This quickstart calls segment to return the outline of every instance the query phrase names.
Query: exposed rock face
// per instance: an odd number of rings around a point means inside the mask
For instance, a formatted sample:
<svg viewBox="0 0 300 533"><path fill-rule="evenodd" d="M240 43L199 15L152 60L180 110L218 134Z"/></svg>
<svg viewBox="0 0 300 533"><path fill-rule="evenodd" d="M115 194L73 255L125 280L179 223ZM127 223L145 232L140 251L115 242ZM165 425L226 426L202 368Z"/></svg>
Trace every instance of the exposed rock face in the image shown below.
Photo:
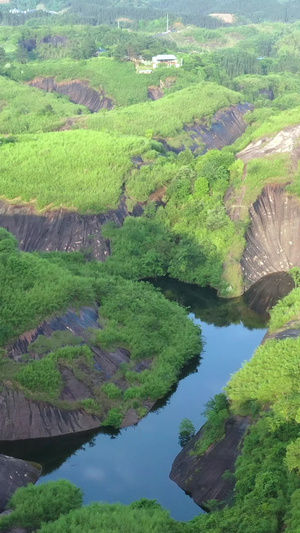
<svg viewBox="0 0 300 533"><path fill-rule="evenodd" d="M261 158L273 154L290 153L293 155L297 156L299 148L300 126L299 124L284 129L274 136L267 136L251 143L236 156L241 159L246 163L255 158Z"/></svg>
<svg viewBox="0 0 300 533"><path fill-rule="evenodd" d="M65 36L61 35L48 35L44 37L41 42L45 44L49 44L55 47L61 46L67 44L68 40L69 39Z"/></svg>
<svg viewBox="0 0 300 533"><path fill-rule="evenodd" d="M268 332L266 334L263 339L261 344L264 344L267 340L274 339L279 340L283 340L287 338L297 338L300 336L299 319L295 320L293 320L284 325L280 330L281 331L276 331L272 333Z"/></svg>
<svg viewBox="0 0 300 533"><path fill-rule="evenodd" d="M285 297L295 287L293 279L288 273L279 272L264 277L254 284L250 288L244 295L244 300L247 304L249 308L265 318L267 320L269 317L269 311L276 305L278 301Z"/></svg>
<svg viewBox="0 0 300 533"><path fill-rule="evenodd" d="M184 127L184 131L189 141L187 145L192 151L202 155L211 149L221 149L225 146L233 144L247 129L247 124L244 119L244 114L253 109L252 104L237 104L226 109L220 110L214 115L211 121L211 125L207 125L203 123L199 123L189 124ZM159 139L164 145L166 149L171 150L178 153L186 149L184 142L179 148L172 147L172 139L169 140Z"/></svg>
<svg viewBox="0 0 300 533"><path fill-rule="evenodd" d="M148 91L148 97L152 100L156 100L161 99L164 95L164 89L168 89L173 86L176 82L176 78L171 76L167 78L165 79L167 80L160 80L160 85L158 86L149 86Z"/></svg>
<svg viewBox="0 0 300 533"><path fill-rule="evenodd" d="M195 145L192 150L196 149L203 143L205 147L204 153L211 149L221 149L225 146L233 144L247 129L247 125L244 119L244 114L253 109L253 106L249 104L238 104L227 109L218 111L214 116L212 120L211 126L207 126L199 124L189 125L185 126L184 130L190 133L191 138L195 141Z"/></svg>
<svg viewBox="0 0 300 533"><path fill-rule="evenodd" d="M83 80L76 80L57 82L54 77L37 77L28 84L48 92L52 92L54 91L68 96L73 103L83 105L93 112L96 112L104 108L110 110L115 106L112 99L108 97L102 89L97 90L90 88L88 82Z"/></svg>
<svg viewBox="0 0 300 533"><path fill-rule="evenodd" d="M16 236L19 241L19 246L21 250L32 252L37 250L42 251L79 251L85 249L91 250L93 256L103 262L109 254L110 250L109 241L102 236L102 226L109 221L113 221L120 227L128 214L125 199L122 199L120 204L119 209L104 214L96 215L81 215L75 212L69 212L64 210L52 211L47 212L42 215L37 215L31 207L20 205L14 205L5 203L0 201L0 225Z"/></svg>
<svg viewBox="0 0 300 533"><path fill-rule="evenodd" d="M36 483L40 476L41 472L41 468L37 465L4 455L0 455L0 512L3 512L10 498L17 489L27 485L30 483Z"/></svg>
<svg viewBox="0 0 300 533"><path fill-rule="evenodd" d="M100 329L97 308L83 307L79 313L69 309L64 315L54 317L41 323L37 328L22 335L13 343L7 347L7 354L16 362L21 361L24 354L28 354L31 360L42 358L35 352L29 350L29 345L36 340L39 334L49 338L56 331L68 332L82 339L82 343L86 343L93 352L94 360L94 369L80 363L80 380L70 367L59 365L63 381L63 387L58 404L32 400L26 397L22 391L12 387L11 382L6 382L0 394L0 441L22 440L53 437L92 430L100 427L108 412L111 407L109 400L103 402L103 412L101 416L90 414L83 408L78 408L78 401L95 397L94 389L113 378L122 363L128 363L131 355L127 349L119 348L109 352L93 344L91 330ZM135 409L130 409L124 418L122 425L124 427L137 423L140 418ZM149 368L150 361L139 361L133 369L137 373ZM128 384L123 378L118 378L116 382L121 389L127 388ZM150 409L154 402L145 402L145 408Z"/></svg>
<svg viewBox="0 0 300 533"><path fill-rule="evenodd" d="M148 97L152 100L154 101L160 99L164 96L164 92L163 91L160 87L156 86L149 86L148 89Z"/></svg>
<svg viewBox="0 0 300 533"><path fill-rule="evenodd" d="M290 196L285 192L283 186L267 186L254 204L250 207L250 216L251 224L246 234L246 238L247 244L241 260L241 266L243 274L245 287L248 288L260 279L269 274L277 272L287 272L291 267L300 266L300 202L297 198Z"/></svg>
<svg viewBox="0 0 300 533"><path fill-rule="evenodd" d="M54 331L66 331L70 332L76 337L81 337L86 343L90 345L90 330L101 329L98 321L99 317L97 309L92 307L82 307L79 312L70 309L63 315L54 317L49 320L45 320L35 329L25 333L18 338L14 343L7 347L7 352L10 358L17 362L22 360L22 356L28 352L29 345L35 341L40 334L50 338ZM124 349L119 349L114 352L109 352L97 347L91 346L95 356L95 363L98 369L104 374L106 379L109 379L118 369L121 363L129 363L129 352Z"/></svg>
<svg viewBox="0 0 300 533"><path fill-rule="evenodd" d="M26 399L22 392L5 387L2 392L0 398L0 438L5 441L14 440L30 439L50 437L72 433L85 431L89 429L98 428L101 424L101 420L97 417L93 415L87 414L85 410L80 409L69 411L60 409L57 407L48 403L39 403Z"/></svg>
<svg viewBox="0 0 300 533"><path fill-rule="evenodd" d="M171 480L177 483L182 489L191 494L194 501L200 506L207 509L207 501L214 499L220 502L228 503L234 487L234 480L230 479L222 479L225 470L234 471L235 462L240 452L239 447L250 424L250 419L247 417L233 416L226 422L226 435L221 441L211 446L204 455L199 456L191 455L190 452L194 449L197 442L202 438L205 426L193 437L179 454L174 461L170 475Z"/></svg>

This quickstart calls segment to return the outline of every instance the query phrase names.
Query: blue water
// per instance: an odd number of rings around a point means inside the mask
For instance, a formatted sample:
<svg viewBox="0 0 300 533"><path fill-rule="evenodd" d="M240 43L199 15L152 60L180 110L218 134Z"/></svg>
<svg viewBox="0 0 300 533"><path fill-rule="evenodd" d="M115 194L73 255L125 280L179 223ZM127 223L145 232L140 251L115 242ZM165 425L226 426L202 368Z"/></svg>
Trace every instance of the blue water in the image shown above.
<svg viewBox="0 0 300 533"><path fill-rule="evenodd" d="M126 504L143 497L155 499L164 507L170 510L171 515L177 520L188 521L203 511L191 499L168 478L172 463L181 449L178 443L178 427L183 418L190 418L197 429L206 421L202 413L206 402L217 393L221 392L232 374L240 368L243 361L249 359L263 338L266 329L248 329L241 323L220 327L202 321L191 314L191 319L201 326L205 345L201 361L196 371L181 380L176 390L164 406L157 411L151 413L136 426L125 429L115 438L101 433L92 440L92 446L86 444L71 456L56 470L42 478L41 482L66 478L83 489L85 504L93 501L118 502Z"/></svg>

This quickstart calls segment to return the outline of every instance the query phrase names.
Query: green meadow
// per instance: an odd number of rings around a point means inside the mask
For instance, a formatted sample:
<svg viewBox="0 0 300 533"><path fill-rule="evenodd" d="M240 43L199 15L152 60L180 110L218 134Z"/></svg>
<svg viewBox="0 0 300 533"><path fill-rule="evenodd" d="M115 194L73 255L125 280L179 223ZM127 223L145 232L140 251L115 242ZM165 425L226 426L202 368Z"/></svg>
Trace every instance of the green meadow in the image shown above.
<svg viewBox="0 0 300 533"><path fill-rule="evenodd" d="M92 131L76 130L19 137L17 142L5 144L1 149L0 172L0 196L9 200L18 199L18 201L31 202L40 210L47 208L56 209L60 207L78 210L83 213L91 212L98 213L117 208L120 196L122 185L133 167L132 157L140 155L151 148L151 141L138 137L113 135Z"/></svg>

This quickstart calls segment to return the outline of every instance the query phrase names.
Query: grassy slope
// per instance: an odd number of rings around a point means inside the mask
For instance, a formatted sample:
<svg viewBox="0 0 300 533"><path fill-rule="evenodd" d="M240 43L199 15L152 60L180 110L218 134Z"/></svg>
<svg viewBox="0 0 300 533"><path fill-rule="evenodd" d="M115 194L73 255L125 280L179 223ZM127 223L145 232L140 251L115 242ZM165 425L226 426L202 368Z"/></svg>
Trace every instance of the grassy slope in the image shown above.
<svg viewBox="0 0 300 533"><path fill-rule="evenodd" d="M75 116L81 113L88 112L86 108L69 102L68 98L60 97L50 93L45 93L39 90L16 82L0 75L0 133L7 134L33 133L40 132L52 131L62 126L67 117Z"/></svg>
<svg viewBox="0 0 300 533"><path fill-rule="evenodd" d="M99 57L86 60L81 60L77 61L69 59L55 60L51 60L39 62L32 62L24 66L20 66L20 73L17 75L22 79L30 80L37 76L55 76L58 81L77 79L88 80L93 88L98 89L102 87L108 95L113 98L117 105L129 105L148 100L148 86L159 83L160 78L159 73L154 73L150 75L137 75L134 63L130 62L121 62L105 57Z"/></svg>
<svg viewBox="0 0 300 533"><path fill-rule="evenodd" d="M4 230L0 232L0 280L2 289L0 297L0 348L4 346L11 340L53 314L63 313L68 307L76 307L101 302L100 310L103 329L95 331L91 343L106 348L126 347L131 352L131 362L116 376L112 376L112 380L121 378L125 384L125 393L112 383L100 390L102 377L93 365L93 357L89 348L79 345L82 340L64 332L58 337L56 332L51 339L43 337L31 345L30 354L21 362L15 363L5 357L5 349L1 354L1 375L2 383L9 380L8 386L22 389L27 397L40 401L49 401L63 408L84 407L90 412L106 416L110 407L115 409L109 416L107 424L118 426L129 408L142 408L140 416L145 413L144 401L150 398L154 400L165 395L178 378L179 372L186 361L199 352L201 348L198 328L187 317L185 311L176 304L167 300L150 285L128 281L106 274L105 265L94 262L86 263L82 255L52 254L42 256L20 252L16 249L17 241ZM91 388L90 377L93 373L93 397L81 402L61 402L60 395L63 388L63 381L60 373L63 366L71 368L77 378ZM133 371L140 360L156 362L141 374ZM36 354L40 360L32 360L32 354Z"/></svg>
<svg viewBox="0 0 300 533"><path fill-rule="evenodd" d="M108 113L104 112L89 117L86 121L87 127L91 129L117 131L124 134L130 134L134 131L136 135L145 135L145 132L151 131L154 136L171 137L182 132L183 126L188 123L198 120L208 120L220 109L236 103L240 101L240 95L230 90L212 83L204 83L204 82L169 95L158 101L135 105L125 109L112 111Z"/></svg>
<svg viewBox="0 0 300 533"><path fill-rule="evenodd" d="M123 137L96 132L77 130L20 137L20 142L7 144L1 148L0 175L0 196L10 199L19 198L26 202L34 202L39 210L48 207L56 208L62 206L69 208L77 209L82 212L103 212L117 207L123 182L133 166L131 157L139 155L150 148L151 142L145 139L134 137Z"/></svg>

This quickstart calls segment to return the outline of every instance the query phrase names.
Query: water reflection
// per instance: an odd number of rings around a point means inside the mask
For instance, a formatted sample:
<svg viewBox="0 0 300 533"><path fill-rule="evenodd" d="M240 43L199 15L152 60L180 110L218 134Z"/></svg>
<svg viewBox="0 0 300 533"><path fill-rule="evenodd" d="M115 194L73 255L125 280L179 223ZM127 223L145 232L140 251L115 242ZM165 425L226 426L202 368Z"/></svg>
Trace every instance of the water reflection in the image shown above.
<svg viewBox="0 0 300 533"><path fill-rule="evenodd" d="M198 429L205 420L202 414L206 403L214 394L220 392L232 374L238 370L245 359L249 359L263 337L265 324L264 318L248 308L243 298L228 301L217 297L216 290L204 289L165 279L156 282L166 296L189 308L193 320L201 326L204 343L204 352L196 357L183 369L179 382L166 397L156 403L151 413L136 426L131 427L116 434L107 434L102 431L84 433L64 437L15 443L1 443L0 452L42 463L44 480L67 478L83 489L85 503L100 500L112 503L119 501L126 504L143 497L158 500L177 520L189 520L201 512L199 507L178 488L169 478L169 472L174 459L180 450L178 443L178 429L182 418L190 418Z"/></svg>
<svg viewBox="0 0 300 533"><path fill-rule="evenodd" d="M255 329L264 328L267 320L269 319L269 311L275 306L277 302L288 294L294 287L294 282L292 277L288 273L280 272L266 276L253 285L243 296L237 298L227 299L218 297L216 290L209 288L200 288L195 285L186 284L182 282L178 282L170 278L161 278L151 282L157 287L161 289L165 297L171 300L177 301L182 306L188 307L194 313L196 317L208 324L213 324L217 327L225 327L231 324L237 324L242 323L248 329Z"/></svg>
<svg viewBox="0 0 300 533"><path fill-rule="evenodd" d="M276 273L266 276L253 285L244 295L244 300L247 306L265 319L269 319L269 311L275 306L277 302L288 294L295 287L293 279L288 273L283 272L279 273Z"/></svg>
<svg viewBox="0 0 300 533"><path fill-rule="evenodd" d="M42 474L44 476L60 468L68 458L72 456L81 450L85 450L86 443L89 447L93 447L96 441L95 438L100 433L106 433L102 430L97 430L68 435L60 437L56 437L21 441L7 442L2 441L0 444L0 453L11 456L30 461L34 461L41 464L43 469ZM119 432L112 432L111 437L114 438Z"/></svg>
<svg viewBox="0 0 300 533"><path fill-rule="evenodd" d="M171 300L177 301L180 305L188 308L198 318L202 321L208 324L212 324L218 327L225 327L234 324L238 324L242 323L247 329L257 329L265 327L265 318L261 316L249 308L245 297L234 298L228 300L217 296L217 291L210 288L200 288L195 285L188 285L182 282L178 282L169 278L161 278L152 282L156 287L161 289L165 297Z"/></svg>

